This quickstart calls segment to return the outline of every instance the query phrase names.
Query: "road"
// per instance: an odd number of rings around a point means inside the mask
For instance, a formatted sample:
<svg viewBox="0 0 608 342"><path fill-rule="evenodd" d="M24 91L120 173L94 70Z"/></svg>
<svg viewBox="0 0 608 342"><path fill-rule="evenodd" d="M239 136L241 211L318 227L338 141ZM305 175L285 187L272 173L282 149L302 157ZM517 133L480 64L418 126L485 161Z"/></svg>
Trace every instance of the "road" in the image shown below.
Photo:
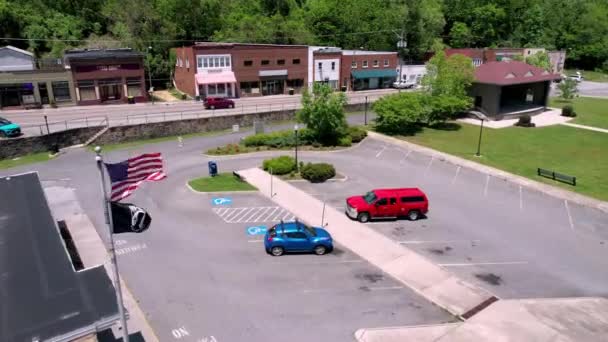
<svg viewBox="0 0 608 342"><path fill-rule="evenodd" d="M205 336L214 336L217 341L274 340L279 335L290 341L328 340L349 342L355 329L362 327L432 324L452 320L450 316L348 251L347 246L338 246L338 252L322 257L297 255L275 258L265 255L258 238L246 235L248 224L270 224L266 222L250 222L248 214L264 216L257 208L277 206L255 194L233 196L234 207L249 211L222 214L211 205L211 196L191 193L184 187L187 180L207 173L207 158L200 153L215 146L236 142L249 132L187 139L180 149L176 140L108 153L106 161L116 162L143 152L163 152L169 177L164 182L145 184L129 201L147 208L153 217L153 226L145 234L118 236L123 251L118 256L123 276L162 341L181 340L194 342ZM293 183L338 209L343 209L345 197L375 188L418 186L430 197L430 211L426 219L417 221L386 221L369 223L374 229L414 250L459 276L483 287L501 298L608 296L608 214L557 199L485 175L368 138L363 143L349 150L327 153L301 153L300 160L332 162L339 172L348 176L348 181L322 184ZM102 237L106 237L93 153L84 150L73 150L49 162L0 171L0 176L37 169L43 181L60 181L75 189L83 208L95 224ZM259 154L216 159L221 172L259 166L264 157Z"/></svg>
<svg viewBox="0 0 608 342"><path fill-rule="evenodd" d="M204 110L201 102L191 101L145 103L130 105L113 105L77 106L55 108L45 108L37 110L12 110L0 111L0 115L22 126L22 130L25 135L37 135L48 132L44 116L46 116L49 123L48 128L51 132L71 128L106 124L106 117L112 126L187 119L225 115L265 112L275 110L301 109L301 95L277 95L275 96L255 97L235 99L235 109ZM374 90L346 93L349 104L365 103L366 99L371 102L386 94L397 92L393 89Z"/></svg>
<svg viewBox="0 0 608 342"><path fill-rule="evenodd" d="M608 97L608 83L604 82L600 82L586 81L585 80L578 84L578 92L580 96L606 97ZM560 93L556 83L552 83L551 96L559 96Z"/></svg>

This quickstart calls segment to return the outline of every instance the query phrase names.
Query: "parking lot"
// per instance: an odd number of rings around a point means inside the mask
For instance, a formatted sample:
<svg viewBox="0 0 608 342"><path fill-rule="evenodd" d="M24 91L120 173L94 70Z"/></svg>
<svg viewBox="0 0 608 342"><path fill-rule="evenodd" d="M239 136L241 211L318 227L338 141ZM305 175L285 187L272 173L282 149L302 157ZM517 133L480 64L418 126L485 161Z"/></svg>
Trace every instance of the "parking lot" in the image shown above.
<svg viewBox="0 0 608 342"><path fill-rule="evenodd" d="M339 171L348 176L348 181L320 184L292 183L339 210L344 210L346 197L365 193L373 188L419 187L429 195L430 211L427 218L413 222L405 220L374 221L368 224L381 233L429 258L462 278L476 283L502 298L560 297L581 296L604 296L608 294L608 274L604 271L608 265L608 222L606 215L598 210L584 207L527 189L518 185L445 162L422 154L372 140L368 140L347 156L336 153L331 159ZM352 154L356 154L363 164L353 163Z"/></svg>
<svg viewBox="0 0 608 342"><path fill-rule="evenodd" d="M257 193L239 194L224 196L197 194L183 187L170 194L156 186L149 197L140 193L132 200L155 212L153 226L146 234L130 235L117 241L118 255L122 273L161 341L179 340L196 341L213 338L217 341L253 341L276 340L307 341L320 338L330 341L351 341L354 331L362 327L433 323L451 321L453 317L438 307L433 305L340 245L332 253L322 256L299 254L272 257L264 251L263 240L264 229L283 219L291 219L293 215ZM175 203L159 209L156 191L167 194L163 203Z"/></svg>

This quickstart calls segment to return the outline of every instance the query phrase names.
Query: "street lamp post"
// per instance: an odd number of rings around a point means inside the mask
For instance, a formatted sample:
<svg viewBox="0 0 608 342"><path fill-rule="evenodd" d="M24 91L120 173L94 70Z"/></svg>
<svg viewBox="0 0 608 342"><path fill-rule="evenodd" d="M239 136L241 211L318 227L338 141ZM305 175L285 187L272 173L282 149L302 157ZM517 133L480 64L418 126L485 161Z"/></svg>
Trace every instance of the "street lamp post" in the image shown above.
<svg viewBox="0 0 608 342"><path fill-rule="evenodd" d="M151 77L150 60L150 53L152 49L152 47L150 46L148 46L148 56L147 60L148 68L148 74L150 89L149 87L149 92L152 102L153 105L154 103L153 89Z"/></svg>
<svg viewBox="0 0 608 342"><path fill-rule="evenodd" d="M480 150L482 135L484 119L482 118L481 117L481 122L479 135L477 151L476 156L479 157L480 157Z"/></svg>
<svg viewBox="0 0 608 342"><path fill-rule="evenodd" d="M295 157L296 171L299 172L298 155L298 133L299 127L297 123L296 123L294 127L295 137Z"/></svg>

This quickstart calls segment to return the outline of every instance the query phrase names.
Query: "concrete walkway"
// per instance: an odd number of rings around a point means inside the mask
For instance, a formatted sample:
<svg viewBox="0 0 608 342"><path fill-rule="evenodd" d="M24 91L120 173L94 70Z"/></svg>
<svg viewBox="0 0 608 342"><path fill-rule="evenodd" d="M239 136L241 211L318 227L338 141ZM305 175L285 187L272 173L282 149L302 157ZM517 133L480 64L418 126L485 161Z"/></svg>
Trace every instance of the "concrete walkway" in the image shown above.
<svg viewBox="0 0 608 342"><path fill-rule="evenodd" d="M355 334L356 340L360 342L390 342L413 341L422 342L451 341L458 342L481 341L495 342L508 341L534 341L541 342L558 341L562 342L597 341L605 341L608 334L608 300L604 298L570 298L566 299L546 299L504 300L495 303L465 322L458 323L424 326L360 329Z"/></svg>
<svg viewBox="0 0 608 342"><path fill-rule="evenodd" d="M536 127L541 127L554 125L559 124L563 124L573 119L571 117L567 117L561 116L561 109L550 108L551 109L540 114L532 116L532 122L536 124ZM518 122L518 119L502 119L504 120L490 121L484 121L484 127L492 128L497 129L509 127L513 127L516 122ZM481 121L477 119L473 118L463 118L456 121L476 125L480 125Z"/></svg>
<svg viewBox="0 0 608 342"><path fill-rule="evenodd" d="M606 129L590 126L577 124L569 123L561 123L564 125L577 128L589 130L598 132L607 133L608 133L608 129Z"/></svg>
<svg viewBox="0 0 608 342"><path fill-rule="evenodd" d="M598 209L608 214L608 202L599 200L566 190L542 183L495 168L429 148L415 144L372 131L368 131L368 136L372 138L410 150L416 151L456 165L479 171L497 178L507 181L550 195L559 199Z"/></svg>
<svg viewBox="0 0 608 342"><path fill-rule="evenodd" d="M349 219L345 214L330 207L325 208L325 220L328 224L327 228L337 242L346 247L361 257L404 284L428 300L457 316L462 316L482 303L491 298L492 294L481 288L463 281L436 264L365 225ZM294 214L302 221L316 225L320 224L323 203L305 192L279 179L272 177L272 196L271 192L271 175L257 168L238 171L246 181L255 186L264 194Z"/></svg>
<svg viewBox="0 0 608 342"><path fill-rule="evenodd" d="M70 232L85 268L91 267L103 264L110 278L114 283L113 273L109 261L109 256L103 242L97 232L92 223L79 204L74 190L61 186L45 186L44 189L55 220L64 220L68 229ZM124 306L129 314L127 325L131 337L140 332L146 342L158 342L158 339L149 325L144 314L139 307L135 299L121 277L121 283L124 302ZM118 328L121 324L119 323L113 327L113 333L116 338L122 340L122 334Z"/></svg>

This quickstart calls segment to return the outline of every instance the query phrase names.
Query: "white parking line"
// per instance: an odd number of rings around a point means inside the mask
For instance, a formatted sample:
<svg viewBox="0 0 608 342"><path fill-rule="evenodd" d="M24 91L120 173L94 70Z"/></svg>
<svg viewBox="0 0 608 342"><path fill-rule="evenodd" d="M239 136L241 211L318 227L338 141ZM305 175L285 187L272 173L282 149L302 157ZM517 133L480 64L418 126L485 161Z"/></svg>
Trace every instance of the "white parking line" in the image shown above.
<svg viewBox="0 0 608 342"><path fill-rule="evenodd" d="M250 222L259 222L261 217L270 210L273 210L271 209L275 208L276 211L276 207L267 207L265 209L260 211L262 213L258 216L252 221Z"/></svg>
<svg viewBox="0 0 608 342"><path fill-rule="evenodd" d="M490 262L468 263L442 263L438 264L439 266L448 267L465 267L476 266L497 265L521 265L528 264L528 262L526 261L510 261L506 262Z"/></svg>
<svg viewBox="0 0 608 342"><path fill-rule="evenodd" d="M231 217L227 222L231 223L235 223L238 221L236 221L238 217L241 217L241 215L248 211L251 208L243 208L238 210L240 211L239 212Z"/></svg>
<svg viewBox="0 0 608 342"><path fill-rule="evenodd" d="M408 150L406 154L404 151L405 156L404 158L400 160L400 164L406 163L405 162L409 156L411 154L412 150ZM402 149L401 151L403 152Z"/></svg>
<svg viewBox="0 0 608 342"><path fill-rule="evenodd" d="M456 170L456 172L451 181L451 184L454 184L460 171L461 167L462 166L458 166Z"/></svg>
<svg viewBox="0 0 608 342"><path fill-rule="evenodd" d="M484 190L484 197L487 197L488 187L490 179L490 175L488 173L486 176L486 180Z"/></svg>
<svg viewBox="0 0 608 342"><path fill-rule="evenodd" d="M435 158L433 155L432 157L425 170L425 171L424 175L426 176L427 175L429 170L432 165L433 162Z"/></svg>
<svg viewBox="0 0 608 342"><path fill-rule="evenodd" d="M338 292L371 291L380 291L401 290L405 288L401 286L373 287L364 286L360 288L351 288L343 289L345 288L337 289L313 289L303 290L302 293L306 294L319 293Z"/></svg>
<svg viewBox="0 0 608 342"><path fill-rule="evenodd" d="M230 208L228 213L224 216L221 216L222 219L226 222L230 222L229 217L233 217L235 213L236 214L242 210L242 208Z"/></svg>
<svg viewBox="0 0 608 342"><path fill-rule="evenodd" d="M256 239L258 240L248 240L249 243L257 243L265 241L262 239Z"/></svg>
<svg viewBox="0 0 608 342"><path fill-rule="evenodd" d="M271 211L270 214L265 217L261 222L265 222L270 220L267 220L274 215L274 214L279 208L280 207L275 207L274 210Z"/></svg>
<svg viewBox="0 0 608 342"><path fill-rule="evenodd" d="M479 240L407 240L405 241L400 241L397 243L402 244L441 244L460 243L478 243L481 241Z"/></svg>
<svg viewBox="0 0 608 342"><path fill-rule="evenodd" d="M569 207L568 202L567 200L564 200L564 202L566 210L568 217L570 227L574 232L574 226L572 217L570 211Z"/></svg>
<svg viewBox="0 0 608 342"><path fill-rule="evenodd" d="M266 207L259 207L254 209L255 209L252 214L248 215L247 219L246 219L242 222L256 222L252 220L252 218L265 210L266 210Z"/></svg>
<svg viewBox="0 0 608 342"><path fill-rule="evenodd" d="M250 209L245 211L244 215L242 215L240 219L234 222L241 222L247 217L248 217L253 210L258 211L259 208L250 208Z"/></svg>
<svg viewBox="0 0 608 342"><path fill-rule="evenodd" d="M280 218L286 210L281 208L279 212L271 221L276 221L280 219Z"/></svg>
<svg viewBox="0 0 608 342"><path fill-rule="evenodd" d="M519 189L519 206L520 210L523 210L523 200L522 187L520 184Z"/></svg>
<svg viewBox="0 0 608 342"><path fill-rule="evenodd" d="M382 149L376 154L376 158L377 158L386 150L387 146L388 145L384 145Z"/></svg>

